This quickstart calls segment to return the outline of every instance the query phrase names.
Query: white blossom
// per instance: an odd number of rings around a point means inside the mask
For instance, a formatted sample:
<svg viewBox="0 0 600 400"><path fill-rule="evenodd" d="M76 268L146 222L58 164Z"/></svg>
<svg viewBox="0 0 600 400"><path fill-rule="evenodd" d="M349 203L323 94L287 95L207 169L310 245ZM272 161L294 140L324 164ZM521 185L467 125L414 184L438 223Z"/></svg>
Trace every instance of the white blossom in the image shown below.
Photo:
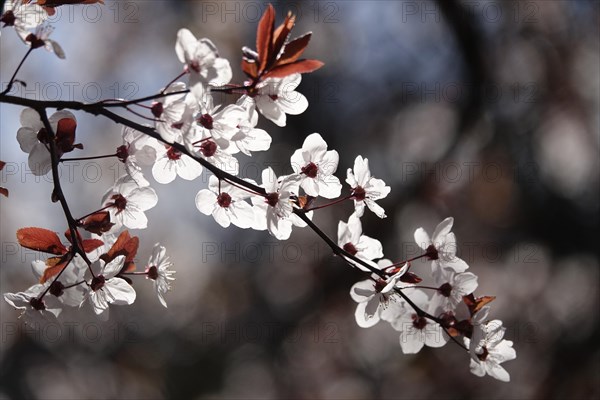
<svg viewBox="0 0 600 400"><path fill-rule="evenodd" d="M352 187L352 195L355 205L355 211L359 217L363 217L365 205L380 218L386 218L384 209L375 202L375 201L386 197L390 192L390 187L385 185L384 180L373 178L369 168L368 159L357 156L355 160L353 169L348 168L346 182Z"/></svg>
<svg viewBox="0 0 600 400"><path fill-rule="evenodd" d="M198 40L188 29L179 29L177 36L177 40L175 49L179 60L186 65L186 69L190 74L190 85L200 82L216 86L222 86L230 82L232 77L232 73L229 61L223 58L219 57L216 47L209 39L203 38Z"/></svg>
<svg viewBox="0 0 600 400"><path fill-rule="evenodd" d="M206 215L212 215L217 223L226 228L232 223L241 228L250 228L254 223L254 212L252 206L244 200L250 197L250 193L219 179L213 175L209 179L209 189L204 189L199 191L196 197L196 206L200 212Z"/></svg>
<svg viewBox="0 0 600 400"><path fill-rule="evenodd" d="M308 106L308 102L305 96L295 90L301 81L301 74L292 74L283 78L267 78L256 86L256 93L249 99L254 102L256 107L263 116L282 128L286 124L286 114L294 115L298 115L304 112ZM244 96L242 102L248 100Z"/></svg>
<svg viewBox="0 0 600 400"><path fill-rule="evenodd" d="M338 178L333 175L337 169L339 158L337 151L333 150L327 151L327 144L319 133L313 133L306 138L301 149L296 150L291 158L291 164L295 173L301 175L300 187L309 195L315 197L320 196L330 199L336 198L340 195L342 186Z"/></svg>
<svg viewBox="0 0 600 400"><path fill-rule="evenodd" d="M355 212L349 218L347 223L340 221L338 224L338 245L352 255L360 259L368 262L383 257L383 250L381 242L368 236L362 234L362 225L360 219ZM352 260L348 259L353 264L365 271L369 271L366 267Z"/></svg>
<svg viewBox="0 0 600 400"><path fill-rule="evenodd" d="M506 328L502 327L502 321L498 320L493 320L483 324L474 326L472 338L464 338L465 345L468 347L471 356L470 363L470 369L473 374L481 377L487 374L498 380L509 383L510 379L509 373L499 364L512 360L516 358L516 353L512 346L514 342L503 339Z"/></svg>
<svg viewBox="0 0 600 400"><path fill-rule="evenodd" d="M427 252L428 257L432 262L432 271L436 271L440 268L449 268L457 272L464 272L468 267L465 261L456 256L456 239L454 233L451 232L453 221L453 217L448 217L437 225L431 238L423 228L418 228L414 234L415 241L419 247Z"/></svg>
<svg viewBox="0 0 600 400"><path fill-rule="evenodd" d="M105 264L104 261L98 261L102 264L100 272L94 276L89 284L90 289L81 305L88 299L96 315L104 320L108 320L109 308L109 304L120 305L130 305L135 301L136 293L133 287L123 279L115 276L122 270L125 260L125 256L119 256L110 262Z"/></svg>
<svg viewBox="0 0 600 400"><path fill-rule="evenodd" d="M112 222L115 223L114 230L124 226L130 229L146 229L148 220L144 212L154 207L158 203L158 198L154 189L147 187L141 187L129 176L125 175L116 182L114 186L107 191L103 198L102 203L105 206L109 206L109 210Z"/></svg>
<svg viewBox="0 0 600 400"><path fill-rule="evenodd" d="M154 284L154 287L160 302L164 307L168 307L163 295L171 290L170 282L176 279L172 276L176 272L169 269L173 267L173 264L167 254L166 256L166 249L158 243L153 246L153 251L146 268L146 274L147 278L153 280Z"/></svg>

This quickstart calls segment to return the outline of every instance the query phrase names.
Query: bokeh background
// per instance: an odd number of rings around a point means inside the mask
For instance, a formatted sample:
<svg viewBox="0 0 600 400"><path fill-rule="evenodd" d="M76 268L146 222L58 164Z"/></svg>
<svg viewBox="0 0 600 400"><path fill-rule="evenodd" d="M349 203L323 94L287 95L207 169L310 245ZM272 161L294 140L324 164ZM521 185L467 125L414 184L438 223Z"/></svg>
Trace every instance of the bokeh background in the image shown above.
<svg viewBox="0 0 600 400"><path fill-rule="evenodd" d="M390 196L381 202L389 217L382 221L368 213L363 220L364 233L382 241L386 257L397 260L417 254L411 235L420 225L431 232L440 220L453 215L460 254L481 279L477 294L497 296L491 315L504 321L519 358L504 365L513 379L507 384L469 374L467 357L454 345L403 356L396 332L384 324L365 330L356 326L349 288L364 276L338 260L312 232L298 229L287 242L278 242L264 232L224 229L195 209L194 197L208 177L190 183L178 180L167 186L151 183L159 195L159 205L148 212L150 229L133 233L142 239L137 263L144 265L154 243L160 241L170 252L178 274L164 310L144 279L134 282L139 297L133 307L112 307L110 323L101 324L84 309L41 331L30 331L4 301L1 305L0 399L317 398L329 399L406 398L584 399L600 397L598 212L599 196L599 3L595 1L323 1L275 3L279 23L289 8L299 16L294 33L314 32L306 57L324 60L325 68L304 77L299 89L311 103L304 115L290 116L284 130L263 119L260 125L274 137L271 151L243 161L242 175L254 178L268 164L279 173L290 173L289 157L309 133L319 132L340 155L338 174L342 179L358 153L370 159L372 172L393 187ZM53 35L68 55L65 62L44 51L35 51L18 76L28 84L13 93L33 98L93 101L115 97L133 98L154 93L182 71L173 49L178 28L187 27L199 37L210 37L232 65L236 83L244 80L239 65L242 45L254 46L256 24L267 3L224 1L107 1L105 6L59 7ZM17 247L15 229L37 225L60 232L66 227L59 206L49 202L51 181L27 173L26 158L15 139L20 108L1 104L0 159L7 162L0 184L10 190L10 199L0 198L1 234L1 293L20 291L34 283L29 264L41 255ZM82 215L98 207L102 194L124 170L112 160L73 163L62 170L63 184L75 214ZM106 154L121 144L119 126L78 112L78 134L87 155ZM0 43L0 77L4 87L26 49L13 32L3 28ZM317 212L314 220L334 237L339 219L346 220L353 208L350 204ZM415 270L429 271L428 263L415 263Z"/></svg>

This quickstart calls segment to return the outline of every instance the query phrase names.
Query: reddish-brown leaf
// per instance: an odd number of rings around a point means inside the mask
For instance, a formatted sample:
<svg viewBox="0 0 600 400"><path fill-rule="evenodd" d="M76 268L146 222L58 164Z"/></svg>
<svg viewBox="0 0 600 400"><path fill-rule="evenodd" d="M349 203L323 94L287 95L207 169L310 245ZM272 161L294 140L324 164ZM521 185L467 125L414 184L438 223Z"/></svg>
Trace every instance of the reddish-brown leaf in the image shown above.
<svg viewBox="0 0 600 400"><path fill-rule="evenodd" d="M0 162L0 170L2 170L6 164L5 162L1 161Z"/></svg>
<svg viewBox="0 0 600 400"><path fill-rule="evenodd" d="M88 231L99 235L106 232L110 230L114 224L110 220L110 213L107 211L102 211L93 214L87 217L82 223L82 228Z"/></svg>
<svg viewBox="0 0 600 400"><path fill-rule="evenodd" d="M313 33L309 32L302 36L295 39L286 44L284 48L283 53L277 62L276 66L288 64L297 60L298 60L308 45Z"/></svg>
<svg viewBox="0 0 600 400"><path fill-rule="evenodd" d="M84 251L87 253L91 252L97 249L102 246L104 242L98 239L86 239L82 241L82 246Z"/></svg>
<svg viewBox="0 0 600 400"><path fill-rule="evenodd" d="M400 281L407 283L414 284L420 283L423 280L419 276L411 272L406 272L400 277Z"/></svg>
<svg viewBox="0 0 600 400"><path fill-rule="evenodd" d="M46 268L43 274L40 279L41 285L62 271L68 263L70 259L70 255L67 254L60 257L52 257L46 260Z"/></svg>
<svg viewBox="0 0 600 400"><path fill-rule="evenodd" d="M77 124L75 120L71 118L64 118L58 121L56 133L56 140L57 146L64 153L72 151L74 148L75 135Z"/></svg>
<svg viewBox="0 0 600 400"><path fill-rule="evenodd" d="M259 73L263 71L271 57L272 41L274 28L275 12L274 7L270 4L259 22L257 30L256 47L259 57L259 63L258 67Z"/></svg>
<svg viewBox="0 0 600 400"><path fill-rule="evenodd" d="M119 236L116 241L106 254L103 254L100 258L108 263L113 260L117 257L123 255L126 257L126 263L131 263L136 256L139 244L139 237L130 237L129 232L124 230Z"/></svg>
<svg viewBox="0 0 600 400"><path fill-rule="evenodd" d="M284 22L274 31L273 38L273 47L272 56L277 57L284 45L290 33L294 26L296 17L289 11Z"/></svg>
<svg viewBox="0 0 600 400"><path fill-rule="evenodd" d="M296 73L307 73L312 72L322 67L324 64L323 62L316 60L299 60L292 63L279 66L272 69L263 76L265 78L269 77L274 78L282 78L289 75Z"/></svg>
<svg viewBox="0 0 600 400"><path fill-rule="evenodd" d="M242 60L241 66L242 70L248 77L253 78L257 78L258 76L258 67L256 62L250 62L246 60Z"/></svg>
<svg viewBox="0 0 600 400"><path fill-rule="evenodd" d="M6 188L2 187L0 187L0 194L4 195L5 197L9 197L9 192Z"/></svg>
<svg viewBox="0 0 600 400"><path fill-rule="evenodd" d="M58 236L55 232L46 229L33 227L19 229L17 232L17 238L20 245L33 250L40 251L56 255L62 255L68 252L67 248L62 244Z"/></svg>
<svg viewBox="0 0 600 400"><path fill-rule="evenodd" d="M467 306L470 312L471 316L472 316L480 310L486 305L495 300L495 296L484 296L475 298L473 294L468 295L463 297L463 301Z"/></svg>

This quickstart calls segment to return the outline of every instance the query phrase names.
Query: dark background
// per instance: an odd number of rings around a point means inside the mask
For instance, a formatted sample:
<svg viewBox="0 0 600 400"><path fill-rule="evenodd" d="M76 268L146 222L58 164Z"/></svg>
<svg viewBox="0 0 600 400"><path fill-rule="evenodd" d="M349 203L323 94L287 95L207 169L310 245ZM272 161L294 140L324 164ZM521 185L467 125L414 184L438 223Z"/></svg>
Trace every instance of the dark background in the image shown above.
<svg viewBox="0 0 600 400"><path fill-rule="evenodd" d="M269 164L280 174L289 173L289 157L309 133L319 132L340 155L339 178L359 154L369 158L373 174L392 186L391 195L381 202L389 218L380 220L368 212L363 220L364 233L382 241L386 258L398 260L417 254L411 235L420 225L430 232L441 219L453 215L460 253L480 279L477 295L495 295L491 317L502 319L519 358L504 365L511 375L510 384L469 374L467 358L455 344L403 356L395 330L381 324L366 331L355 325L349 289L362 275L335 258L310 230L296 230L288 242L278 242L264 232L223 229L196 210L192 199L208 178L162 186L152 182L161 200L149 213L150 229L140 232L139 264L144 264L156 240L168 247L178 273L164 310L145 281L135 282L139 298L131 308L111 307L111 322L102 325L84 310L66 316L65 322L35 333L18 321L18 314L3 302L1 312L0 398L340 398L599 398L600 362L598 307L599 77L598 1L429 1L274 2L279 23L289 8L299 16L294 33L314 32L306 56L324 61L326 66L314 74L305 75L299 89L309 99L309 109L300 116L288 116L288 125L281 129L263 119L260 125L274 137L271 151L243 161L242 173L251 178ZM177 29L187 27L198 37L209 37L231 63L236 83L243 79L239 66L241 45L254 46L256 24L266 2L107 1L104 7L63 7L55 19L55 38L67 52L66 62L42 51L32 54L19 76L29 84L14 94L38 98L93 101L108 97L138 97L156 92L181 71L174 50ZM23 226L42 226L59 232L65 229L59 206L49 204L50 178L37 179L23 170L27 159L15 141L20 108L1 105L0 159L12 165L0 183L11 191L10 199L0 199L2 257L1 292L20 291L34 283L28 264L39 255L16 247L14 232ZM77 215L92 211L119 172L117 163L109 160L63 170L66 193ZM115 124L78 113L78 134L88 154L104 154L122 143ZM12 31L3 28L0 46L2 83L8 80L26 49ZM331 237L351 212L350 204L317 212L314 219ZM429 265L415 263L426 275Z"/></svg>

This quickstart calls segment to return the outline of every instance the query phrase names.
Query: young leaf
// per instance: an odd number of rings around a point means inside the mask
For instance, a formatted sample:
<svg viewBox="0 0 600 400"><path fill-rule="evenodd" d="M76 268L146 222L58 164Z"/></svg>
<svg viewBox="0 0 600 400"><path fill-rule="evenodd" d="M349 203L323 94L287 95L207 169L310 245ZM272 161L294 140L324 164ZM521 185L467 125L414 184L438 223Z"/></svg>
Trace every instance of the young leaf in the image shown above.
<svg viewBox="0 0 600 400"><path fill-rule="evenodd" d="M59 257L52 257L46 260L46 269L41 277L39 282L42 284L55 276L59 273L66 267L69 262L71 258L70 254L66 254Z"/></svg>
<svg viewBox="0 0 600 400"><path fill-rule="evenodd" d="M274 28L275 12L273 7L270 3L267 9L259 22L257 30L256 47L259 57L258 71L261 72L266 68L267 64L271 57L272 41Z"/></svg>
<svg viewBox="0 0 600 400"><path fill-rule="evenodd" d="M302 36L294 39L285 45L283 52L276 65L281 65L288 64L297 60L298 60L308 45L312 35L312 32L308 32Z"/></svg>
<svg viewBox="0 0 600 400"><path fill-rule="evenodd" d="M273 78L282 78L289 75L296 73L305 73L312 72L322 67L324 64L323 62L316 60L301 60L288 64L282 65L274 68L265 74L264 78L270 77Z"/></svg>
<svg viewBox="0 0 600 400"><path fill-rule="evenodd" d="M20 245L29 249L57 255L62 255L68 252L67 248L62 244L58 236L55 232L46 229L33 227L19 229L17 232L17 238Z"/></svg>

